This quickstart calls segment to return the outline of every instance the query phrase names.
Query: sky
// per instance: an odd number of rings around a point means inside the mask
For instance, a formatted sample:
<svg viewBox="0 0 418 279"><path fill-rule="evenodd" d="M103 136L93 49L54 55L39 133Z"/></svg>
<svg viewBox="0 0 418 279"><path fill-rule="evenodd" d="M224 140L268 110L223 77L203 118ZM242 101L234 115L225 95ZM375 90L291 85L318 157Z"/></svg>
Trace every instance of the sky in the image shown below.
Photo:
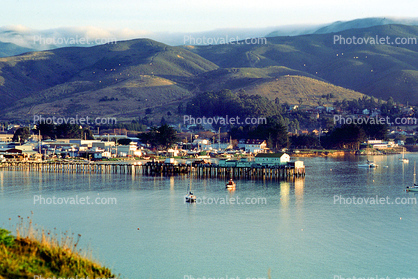
<svg viewBox="0 0 418 279"><path fill-rule="evenodd" d="M195 32L206 31L223 28L254 28L301 24L310 24L329 23L340 20L342 21L368 17L417 17L418 0L346 0L342 1L336 0L259 0L255 1L237 0L107 0L0 0L0 26L23 26L33 29L48 29L68 27L95 27L110 30L122 30L146 33L151 32Z"/></svg>

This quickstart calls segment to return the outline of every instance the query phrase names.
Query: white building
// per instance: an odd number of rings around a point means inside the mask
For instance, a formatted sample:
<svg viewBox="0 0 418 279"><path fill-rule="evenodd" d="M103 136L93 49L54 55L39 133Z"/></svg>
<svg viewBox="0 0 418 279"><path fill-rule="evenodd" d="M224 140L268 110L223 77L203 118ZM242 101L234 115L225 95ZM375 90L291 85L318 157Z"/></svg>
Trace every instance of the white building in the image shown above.
<svg viewBox="0 0 418 279"><path fill-rule="evenodd" d="M267 165L285 165L290 161L290 157L288 154L284 153L259 153L255 156L254 160L256 164Z"/></svg>
<svg viewBox="0 0 418 279"><path fill-rule="evenodd" d="M120 145L116 147L118 157L119 156L123 156L121 157L128 156L134 156L141 157L142 155L142 151L140 150L135 142L132 142L128 145Z"/></svg>

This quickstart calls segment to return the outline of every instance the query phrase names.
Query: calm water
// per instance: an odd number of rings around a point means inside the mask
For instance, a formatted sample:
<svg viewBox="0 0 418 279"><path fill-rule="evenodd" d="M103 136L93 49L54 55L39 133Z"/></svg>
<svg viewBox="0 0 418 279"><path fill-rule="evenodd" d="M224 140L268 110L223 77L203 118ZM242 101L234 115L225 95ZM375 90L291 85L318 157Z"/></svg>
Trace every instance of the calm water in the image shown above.
<svg viewBox="0 0 418 279"><path fill-rule="evenodd" d="M67 230L82 235L80 245L92 248L95 257L125 278L185 278L212 277L267 278L267 273L270 268L272 278L333 278L337 275L344 277L418 277L418 266L415 261L418 254L418 204L412 204L364 204L359 205L334 203L335 197L372 199L389 197L389 202L395 202L396 198L418 197L413 194L403 192L405 186L412 184L414 160L418 160L418 155L408 154L409 164L398 162L399 155L368 157L379 165L378 169L359 168L358 164L365 163L365 157L338 158L303 158L307 167L307 177L291 182L255 181L238 180L235 192L224 190L225 181L216 179L193 179L189 177L151 177L124 175L79 175L0 171L0 225L10 229L17 221L17 215L28 216L32 210L34 222L45 228ZM65 198L89 196L92 201L97 197L118 199L116 205L34 205L34 194L47 198L58 197ZM184 204L184 195L190 182L197 197L207 197L212 204ZM215 204L227 198L238 198L242 203L247 198L265 198L267 204Z"/></svg>

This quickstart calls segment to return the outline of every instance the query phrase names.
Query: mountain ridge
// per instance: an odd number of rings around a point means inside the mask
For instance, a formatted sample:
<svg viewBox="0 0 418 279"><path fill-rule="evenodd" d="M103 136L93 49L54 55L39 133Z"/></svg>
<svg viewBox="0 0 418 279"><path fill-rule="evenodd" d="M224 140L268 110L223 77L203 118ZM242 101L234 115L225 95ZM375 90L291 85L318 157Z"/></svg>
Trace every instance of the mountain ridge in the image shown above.
<svg viewBox="0 0 418 279"><path fill-rule="evenodd" d="M330 102L362 98L366 95L386 99L391 95L396 101L418 103L417 72L418 58L416 46L386 45L343 45L333 44L333 34L313 34L293 37L271 37L265 45L223 45L174 47L148 39L138 39L86 48L72 47L40 52L34 52L0 59L0 95L4 101L0 104L2 118L27 118L34 114L57 115L71 115L112 116L129 119L140 116L159 117L176 114L177 107L200 92L229 89L235 92L245 91L249 94L260 95L272 100L279 99L290 104L298 104L301 100L304 104L315 105L323 102L323 95L334 95ZM418 36L418 26L388 25L361 29L352 29L339 33L345 36L383 36L387 35Z"/></svg>

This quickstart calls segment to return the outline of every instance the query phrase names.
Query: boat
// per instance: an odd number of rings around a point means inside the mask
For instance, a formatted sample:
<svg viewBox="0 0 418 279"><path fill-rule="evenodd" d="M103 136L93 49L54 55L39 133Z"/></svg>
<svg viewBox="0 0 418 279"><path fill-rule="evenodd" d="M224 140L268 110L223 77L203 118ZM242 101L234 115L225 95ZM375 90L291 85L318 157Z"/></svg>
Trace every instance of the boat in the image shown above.
<svg viewBox="0 0 418 279"><path fill-rule="evenodd" d="M403 148L402 154L402 158L400 158L398 159L404 163L409 163L409 159L405 158L404 156L405 148Z"/></svg>
<svg viewBox="0 0 418 279"><path fill-rule="evenodd" d="M196 201L196 197L191 190L191 186L190 184L190 188L187 195L185 197L185 202L190 203L195 203Z"/></svg>
<svg viewBox="0 0 418 279"><path fill-rule="evenodd" d="M414 160L414 181L413 186L409 187L411 186L407 186L406 189L407 192L418 192L418 185L415 183L416 179L416 164Z"/></svg>
<svg viewBox="0 0 418 279"><path fill-rule="evenodd" d="M235 188L236 186L235 182L234 182L231 178L227 184L226 183L226 188L231 189Z"/></svg>
<svg viewBox="0 0 418 279"><path fill-rule="evenodd" d="M406 191L409 192L418 192L418 185L414 184L415 185L410 187L408 186L406 187Z"/></svg>
<svg viewBox="0 0 418 279"><path fill-rule="evenodd" d="M365 164L361 164L357 166L362 167L374 168L378 167L378 165L371 161L367 160L367 163Z"/></svg>

